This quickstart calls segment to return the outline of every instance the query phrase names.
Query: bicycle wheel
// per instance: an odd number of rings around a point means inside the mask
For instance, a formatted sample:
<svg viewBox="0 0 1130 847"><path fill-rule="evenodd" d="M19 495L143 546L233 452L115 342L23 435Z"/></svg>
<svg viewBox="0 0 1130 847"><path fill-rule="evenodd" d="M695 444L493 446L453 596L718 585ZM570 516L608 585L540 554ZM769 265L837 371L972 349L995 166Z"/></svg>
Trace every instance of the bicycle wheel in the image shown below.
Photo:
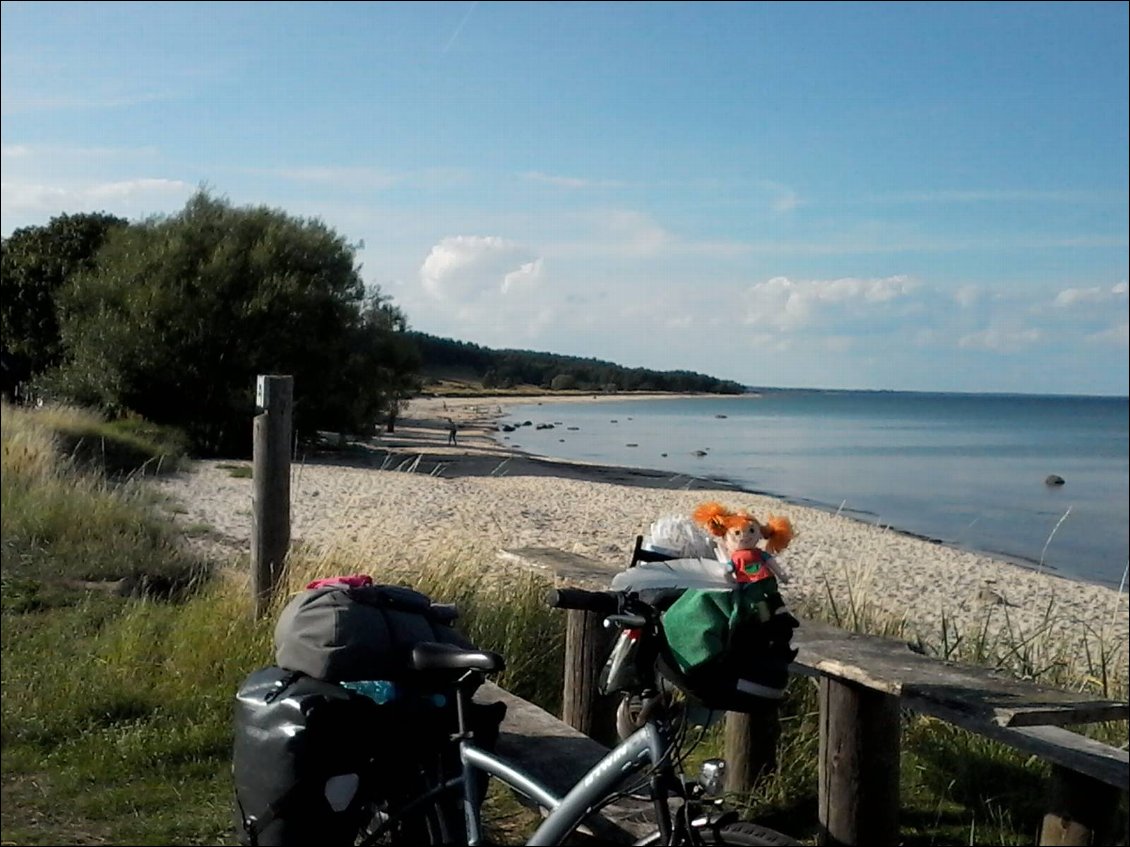
<svg viewBox="0 0 1130 847"><path fill-rule="evenodd" d="M800 847L800 842L784 834L760 825L746 822L734 822L715 827L696 828L694 835L695 839L684 843L700 843L706 845L732 845L736 847ZM651 847L662 844L660 832L656 832L634 843L640 847Z"/></svg>

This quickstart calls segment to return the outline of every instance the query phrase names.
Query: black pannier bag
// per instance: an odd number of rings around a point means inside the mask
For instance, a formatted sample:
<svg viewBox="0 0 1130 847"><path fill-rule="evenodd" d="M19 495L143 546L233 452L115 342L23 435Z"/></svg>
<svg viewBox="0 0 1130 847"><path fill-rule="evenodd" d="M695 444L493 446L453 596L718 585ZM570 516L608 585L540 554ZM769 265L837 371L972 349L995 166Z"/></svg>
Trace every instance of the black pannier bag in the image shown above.
<svg viewBox="0 0 1130 847"><path fill-rule="evenodd" d="M269 667L250 674L237 692L234 719L235 732L232 767L236 799L237 833L243 845L351 844L367 816L367 798L373 793L374 754L381 744L374 734L381 727L380 706L366 695L292 671Z"/></svg>
<svg viewBox="0 0 1130 847"><path fill-rule="evenodd" d="M426 640L476 649L454 626L455 608L434 603L424 594L402 586L342 583L309 588L294 597L280 615L275 628L276 666L256 671L246 679L236 698L233 770L237 827L242 845L352 844L376 808L390 809L420 788L419 779L458 774L458 754L447 742L459 726L454 699L438 677L411 670L411 647ZM477 743L489 749L494 745L506 710L503 703L472 703L466 717ZM375 680L392 682L397 693L382 703L348 686Z"/></svg>

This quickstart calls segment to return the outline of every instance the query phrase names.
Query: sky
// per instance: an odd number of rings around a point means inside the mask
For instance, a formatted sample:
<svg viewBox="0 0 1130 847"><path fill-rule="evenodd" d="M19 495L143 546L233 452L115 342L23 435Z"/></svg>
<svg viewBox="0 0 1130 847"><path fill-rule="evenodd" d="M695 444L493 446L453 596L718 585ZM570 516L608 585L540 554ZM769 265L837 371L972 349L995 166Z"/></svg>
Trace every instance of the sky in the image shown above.
<svg viewBox="0 0 1130 847"><path fill-rule="evenodd" d="M363 280L392 297L415 330L482 345L588 357L655 370L688 370L758 386L901 390L1126 395L1128 391L1128 7L1127 2L689 3L469 2L113 3L2 2L0 230L43 225L59 214L103 211L137 221L177 213L200 188L239 207L261 205L322 222L355 246Z"/></svg>

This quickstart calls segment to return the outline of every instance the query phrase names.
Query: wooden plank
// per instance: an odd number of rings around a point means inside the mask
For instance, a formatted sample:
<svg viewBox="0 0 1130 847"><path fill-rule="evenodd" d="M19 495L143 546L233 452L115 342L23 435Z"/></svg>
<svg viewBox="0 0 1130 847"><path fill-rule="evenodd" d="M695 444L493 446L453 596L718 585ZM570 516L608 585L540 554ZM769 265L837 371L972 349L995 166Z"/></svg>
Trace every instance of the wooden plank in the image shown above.
<svg viewBox="0 0 1130 847"><path fill-rule="evenodd" d="M608 752L608 748L570 727L544 710L489 682L483 684L475 694L475 700L484 703L502 701L508 706L495 751L561 798ZM594 835L605 843L631 843L656 830L651 804L627 798L605 807L587 822Z"/></svg>
<svg viewBox="0 0 1130 847"><path fill-rule="evenodd" d="M999 739L1070 770L1078 772L1125 791L1130 790L1130 754L1127 750L1114 747L1057 726L1039 726L1005 730Z"/></svg>
<svg viewBox="0 0 1130 847"><path fill-rule="evenodd" d="M1119 749L1058 726L1003 727L933 703L907 702L904 698L904 705L918 712L931 715L990 739L1087 776L1125 791L1130 790L1130 756L1127 750Z"/></svg>
<svg viewBox="0 0 1130 847"><path fill-rule="evenodd" d="M1017 679L1000 670L946 661L914 652L903 641L849 632L818 621L804 620L794 636L794 645L800 649L795 664L811 671L860 684L878 691L903 697L905 704L929 713L935 708L943 708L967 715L971 719L1008 727L1075 724L1130 718L1130 706L1124 701L1102 700Z"/></svg>
<svg viewBox="0 0 1130 847"><path fill-rule="evenodd" d="M550 576L574 586L596 590L607 589L612 577L623 568L603 563L587 557L548 547L523 547L525 548L504 549L497 554L501 559L548 572Z"/></svg>

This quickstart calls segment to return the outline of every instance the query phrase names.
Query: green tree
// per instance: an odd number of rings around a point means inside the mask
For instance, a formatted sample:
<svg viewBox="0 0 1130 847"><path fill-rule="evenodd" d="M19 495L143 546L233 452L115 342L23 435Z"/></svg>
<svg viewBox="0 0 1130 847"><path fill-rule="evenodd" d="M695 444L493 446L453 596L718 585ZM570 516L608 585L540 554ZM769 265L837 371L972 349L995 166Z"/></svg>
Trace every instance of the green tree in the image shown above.
<svg viewBox="0 0 1130 847"><path fill-rule="evenodd" d="M11 393L17 383L27 381L59 363L62 354L56 310L56 294L71 276L93 266L99 251L111 231L128 226L127 220L103 213L56 216L45 225L17 229L0 244L0 343L3 353L3 391Z"/></svg>
<svg viewBox="0 0 1130 847"><path fill-rule="evenodd" d="M382 421L389 432L394 432L396 423L409 398L421 389L420 375L421 359L416 343L407 335L408 323L404 314L377 285L366 298L361 311L361 319L351 351L349 365L351 383L366 387L349 395L352 407L343 418L367 431Z"/></svg>
<svg viewBox="0 0 1130 847"><path fill-rule="evenodd" d="M363 316L364 291L352 246L319 221L295 218L267 207L235 208L201 190L176 215L155 218L111 234L95 267L72 278L60 295L61 332L67 359L46 384L61 396L119 413L130 409L155 422L178 425L187 431L197 453L245 455L250 445L255 374L289 374L295 377L294 423L300 437L311 437L317 429L360 432L381 395L377 340L392 331L379 329ZM385 309L385 318L395 323L395 312Z"/></svg>

